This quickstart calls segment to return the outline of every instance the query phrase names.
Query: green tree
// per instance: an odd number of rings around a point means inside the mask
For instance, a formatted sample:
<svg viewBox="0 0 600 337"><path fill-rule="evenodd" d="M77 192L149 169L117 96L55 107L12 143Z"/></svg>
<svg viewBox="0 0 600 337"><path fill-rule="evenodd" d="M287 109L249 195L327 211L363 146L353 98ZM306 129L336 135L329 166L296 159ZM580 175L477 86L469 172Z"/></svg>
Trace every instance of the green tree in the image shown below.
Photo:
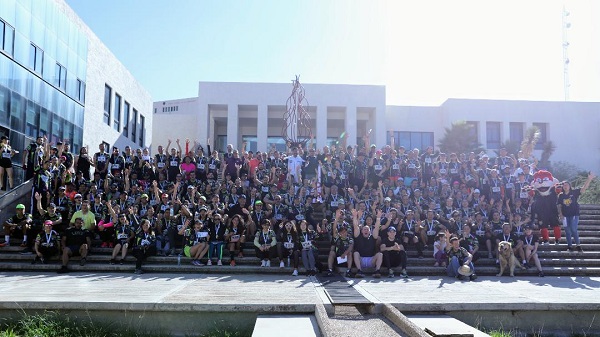
<svg viewBox="0 0 600 337"><path fill-rule="evenodd" d="M451 128L445 128L445 134L439 141L438 146L442 152L449 153L455 152L456 153L464 153L473 152L478 153L483 150L480 143L477 141L476 137L470 137L473 133L472 130L473 126L463 121L453 122Z"/></svg>

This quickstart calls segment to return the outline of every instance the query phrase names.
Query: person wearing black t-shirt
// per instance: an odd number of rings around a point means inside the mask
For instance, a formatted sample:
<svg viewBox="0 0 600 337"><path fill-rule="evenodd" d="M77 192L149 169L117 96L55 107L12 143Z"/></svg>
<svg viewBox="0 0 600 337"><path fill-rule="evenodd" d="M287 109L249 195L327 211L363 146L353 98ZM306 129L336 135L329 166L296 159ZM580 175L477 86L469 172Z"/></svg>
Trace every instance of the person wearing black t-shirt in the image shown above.
<svg viewBox="0 0 600 337"><path fill-rule="evenodd" d="M532 259L539 273L539 277L544 277L544 275L538 255L539 239L537 236L532 233L533 229L531 225L526 225L522 239L525 251L526 267L531 266Z"/></svg>
<svg viewBox="0 0 600 337"><path fill-rule="evenodd" d="M380 269L383 258L382 252L376 252L376 242L379 236L382 211L378 209L374 229L372 233L369 226L359 226L359 215L356 210L352 210L354 226L355 249L354 254L354 262L358 272L353 276L360 278L364 277L362 270L362 268L375 267L374 277L377 278L381 277Z"/></svg>
<svg viewBox="0 0 600 337"><path fill-rule="evenodd" d="M70 257L76 255L81 255L80 263L81 267L85 264L88 251L91 246L91 239L90 232L86 229L82 228L83 222L83 218L75 218L75 227L69 227L62 238L61 246L63 247L62 261L62 265L58 272L59 273L65 273L69 271L67 265Z"/></svg>
<svg viewBox="0 0 600 337"><path fill-rule="evenodd" d="M569 252L573 252L572 243L573 237L575 240L576 250L581 253L584 251L581 249L578 230L579 214L579 206L578 199L581 194L585 193L591 182L596 176L590 172L586 181L585 182L583 187L579 188L573 188L569 182L564 182L562 191L558 196L557 202L559 214L559 219L564 224L566 235L567 245L567 249Z"/></svg>
<svg viewBox="0 0 600 337"><path fill-rule="evenodd" d="M60 237L58 233L52 229L53 224L52 220L45 220L44 223L44 231L40 232L37 236L35 242L34 250L36 255L32 263L33 264L40 260L43 265L51 257L58 254L60 250Z"/></svg>
<svg viewBox="0 0 600 337"><path fill-rule="evenodd" d="M397 231L395 227L389 227L387 231L387 235L383 238L381 243L380 250L383 255L383 261L384 265L388 268L389 272L388 277L394 277L394 272L392 268L397 267L401 265L402 270L400 275L404 278L408 277L406 270L407 262L407 256L401 241L403 240L395 235Z"/></svg>

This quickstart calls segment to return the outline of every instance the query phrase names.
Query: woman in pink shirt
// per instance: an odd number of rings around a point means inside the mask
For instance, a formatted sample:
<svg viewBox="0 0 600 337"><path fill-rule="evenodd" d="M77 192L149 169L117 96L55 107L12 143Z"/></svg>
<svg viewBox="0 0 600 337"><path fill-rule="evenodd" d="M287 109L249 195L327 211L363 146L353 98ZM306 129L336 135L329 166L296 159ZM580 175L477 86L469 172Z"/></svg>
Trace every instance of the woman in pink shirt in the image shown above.
<svg viewBox="0 0 600 337"><path fill-rule="evenodd" d="M180 164L180 167L181 171L185 173L185 175L186 179L189 179L190 173L195 171L196 166L193 162L192 158L188 155L186 155L183 160L183 163Z"/></svg>

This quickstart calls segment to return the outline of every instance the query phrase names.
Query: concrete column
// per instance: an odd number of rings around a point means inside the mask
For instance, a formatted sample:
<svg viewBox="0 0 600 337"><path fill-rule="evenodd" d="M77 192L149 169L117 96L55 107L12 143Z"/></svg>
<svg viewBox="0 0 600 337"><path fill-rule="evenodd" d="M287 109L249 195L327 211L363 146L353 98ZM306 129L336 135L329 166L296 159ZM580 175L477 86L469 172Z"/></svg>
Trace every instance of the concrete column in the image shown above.
<svg viewBox="0 0 600 337"><path fill-rule="evenodd" d="M268 150L267 140L268 136L268 110L266 105L259 105L257 112L257 150L263 152Z"/></svg>
<svg viewBox="0 0 600 337"><path fill-rule="evenodd" d="M240 145L238 141L239 123L239 113L237 104L229 104L227 108L227 143L232 144L234 149L239 149Z"/></svg>
<svg viewBox="0 0 600 337"><path fill-rule="evenodd" d="M510 139L510 122L502 122L501 125L502 134L501 135L501 141L502 143L505 142Z"/></svg>
<svg viewBox="0 0 600 337"><path fill-rule="evenodd" d="M487 149L487 125L486 121L480 121L478 125L479 137L479 141L482 145L482 148Z"/></svg>
<svg viewBox="0 0 600 337"><path fill-rule="evenodd" d="M195 136L199 142L204 148L205 150L207 149L206 144L208 137L212 137L212 134L209 135L209 128L210 110L208 104L204 104L198 100L198 132Z"/></svg>
<svg viewBox="0 0 600 337"><path fill-rule="evenodd" d="M385 116L385 110L379 108L375 108L373 113L375 117L373 132L375 139L375 143L379 147L383 146L388 143L386 139L387 135Z"/></svg>
<svg viewBox="0 0 600 337"><path fill-rule="evenodd" d="M316 127L316 147L320 149L326 145L327 139L328 119L328 115L327 106L317 106Z"/></svg>
<svg viewBox="0 0 600 337"><path fill-rule="evenodd" d="M352 106L346 107L345 129L348 139L346 145L352 146L356 146L357 128L357 111L356 107Z"/></svg>

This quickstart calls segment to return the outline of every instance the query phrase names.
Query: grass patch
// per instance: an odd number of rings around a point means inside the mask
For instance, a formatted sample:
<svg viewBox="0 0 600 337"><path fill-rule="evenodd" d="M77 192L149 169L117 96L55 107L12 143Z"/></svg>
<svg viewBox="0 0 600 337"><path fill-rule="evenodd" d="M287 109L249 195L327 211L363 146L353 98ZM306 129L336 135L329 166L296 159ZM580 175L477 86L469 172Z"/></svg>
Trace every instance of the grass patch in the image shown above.
<svg viewBox="0 0 600 337"><path fill-rule="evenodd" d="M115 324L107 325L96 323L89 321L85 322L75 321L64 315L54 312L47 312L43 314L33 315L25 315L17 321L3 323L0 327L0 337L110 337L171 337L172 335L167 332L159 332L145 331L142 329L124 328ZM216 328L208 333L188 336L193 337L242 337L251 336L251 332L242 332Z"/></svg>

